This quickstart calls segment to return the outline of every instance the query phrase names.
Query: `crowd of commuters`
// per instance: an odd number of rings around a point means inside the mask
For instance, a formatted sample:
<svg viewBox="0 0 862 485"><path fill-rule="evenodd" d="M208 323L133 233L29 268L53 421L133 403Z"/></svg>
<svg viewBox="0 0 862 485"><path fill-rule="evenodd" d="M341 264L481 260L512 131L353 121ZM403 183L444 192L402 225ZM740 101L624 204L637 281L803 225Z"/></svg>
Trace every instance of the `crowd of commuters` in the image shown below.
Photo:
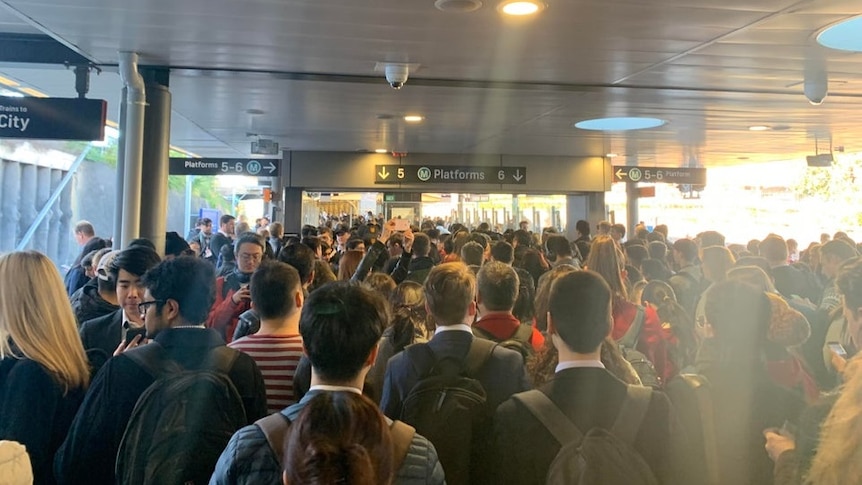
<svg viewBox="0 0 862 485"><path fill-rule="evenodd" d="M578 222L572 241L552 228L533 234L525 227L497 234L486 223L474 228L428 220L416 227L370 215L349 225L339 218L286 236L283 224L258 218L253 227L227 214L216 222L202 218L185 238L169 232L163 256L143 238L115 250L84 221L74 227L81 254L63 278L52 262L37 252L13 252L0 257L0 483L72 484L173 483L539 484L543 483L674 484L844 484L860 482L862 393L862 260L856 243L845 234L824 235L806 248L775 234L743 244L727 244L720 232L708 231L691 238L668 239L668 227L636 227L629 235L622 224Z"/></svg>

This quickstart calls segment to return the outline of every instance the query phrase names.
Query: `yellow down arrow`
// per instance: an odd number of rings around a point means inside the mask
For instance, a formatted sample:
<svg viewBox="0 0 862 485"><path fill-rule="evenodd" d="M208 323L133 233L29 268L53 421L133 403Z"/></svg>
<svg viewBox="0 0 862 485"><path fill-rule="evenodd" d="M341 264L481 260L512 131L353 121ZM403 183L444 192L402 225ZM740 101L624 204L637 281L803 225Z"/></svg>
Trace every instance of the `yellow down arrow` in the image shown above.
<svg viewBox="0 0 862 485"><path fill-rule="evenodd" d="M378 172L378 175L381 179L386 180L390 174L387 170L386 167L387 166L383 166L380 172Z"/></svg>

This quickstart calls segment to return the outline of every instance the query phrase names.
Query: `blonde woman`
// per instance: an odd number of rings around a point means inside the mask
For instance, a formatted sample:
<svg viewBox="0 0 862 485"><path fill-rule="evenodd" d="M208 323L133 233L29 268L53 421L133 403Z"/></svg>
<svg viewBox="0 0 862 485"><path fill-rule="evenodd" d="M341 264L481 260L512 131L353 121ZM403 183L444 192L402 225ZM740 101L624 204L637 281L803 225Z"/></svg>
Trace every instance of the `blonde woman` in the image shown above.
<svg viewBox="0 0 862 485"><path fill-rule="evenodd" d="M75 319L59 273L51 261L43 254L36 252L15 252L0 256L0 440L13 440L25 445L31 459L36 484L53 484L52 464L55 452L63 441L83 397L90 380L90 367L78 333Z"/></svg>

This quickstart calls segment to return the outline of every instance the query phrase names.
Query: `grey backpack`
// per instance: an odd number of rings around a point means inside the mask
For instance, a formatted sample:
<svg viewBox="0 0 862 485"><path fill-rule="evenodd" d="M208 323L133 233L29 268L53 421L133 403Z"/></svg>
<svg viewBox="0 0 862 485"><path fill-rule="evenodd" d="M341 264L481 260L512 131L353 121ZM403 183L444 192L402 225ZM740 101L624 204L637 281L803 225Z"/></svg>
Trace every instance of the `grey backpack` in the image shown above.
<svg viewBox="0 0 862 485"><path fill-rule="evenodd" d="M514 395L545 427L562 446L550 465L545 483L553 485L658 485L658 481L649 466L634 448L633 443L649 406L652 390L642 386L628 386L627 395L617 418L611 429L592 428L584 435L545 394L537 389Z"/></svg>

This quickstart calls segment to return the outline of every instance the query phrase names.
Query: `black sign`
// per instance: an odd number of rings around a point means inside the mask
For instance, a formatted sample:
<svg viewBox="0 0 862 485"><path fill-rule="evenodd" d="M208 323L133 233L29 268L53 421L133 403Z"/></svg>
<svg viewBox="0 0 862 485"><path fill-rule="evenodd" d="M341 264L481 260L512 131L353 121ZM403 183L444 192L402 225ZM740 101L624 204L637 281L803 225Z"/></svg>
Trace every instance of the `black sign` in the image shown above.
<svg viewBox="0 0 862 485"><path fill-rule="evenodd" d="M664 168L648 167L626 166L613 166L613 182L622 182L667 183L679 184L706 185L706 168Z"/></svg>
<svg viewBox="0 0 862 485"><path fill-rule="evenodd" d="M526 184L526 167L474 166L456 166L416 165L396 165L375 165L375 184L397 184L401 183L414 184L517 184L521 185Z"/></svg>
<svg viewBox="0 0 862 485"><path fill-rule="evenodd" d="M0 97L0 138L48 139L57 140L81 140L88 141L103 140L106 117L107 101L99 100L65 98Z"/></svg>
<svg viewBox="0 0 862 485"><path fill-rule="evenodd" d="M175 158L171 157L169 173L173 175L200 175L204 176L221 175L237 175L266 177L280 175L281 159L211 158Z"/></svg>

